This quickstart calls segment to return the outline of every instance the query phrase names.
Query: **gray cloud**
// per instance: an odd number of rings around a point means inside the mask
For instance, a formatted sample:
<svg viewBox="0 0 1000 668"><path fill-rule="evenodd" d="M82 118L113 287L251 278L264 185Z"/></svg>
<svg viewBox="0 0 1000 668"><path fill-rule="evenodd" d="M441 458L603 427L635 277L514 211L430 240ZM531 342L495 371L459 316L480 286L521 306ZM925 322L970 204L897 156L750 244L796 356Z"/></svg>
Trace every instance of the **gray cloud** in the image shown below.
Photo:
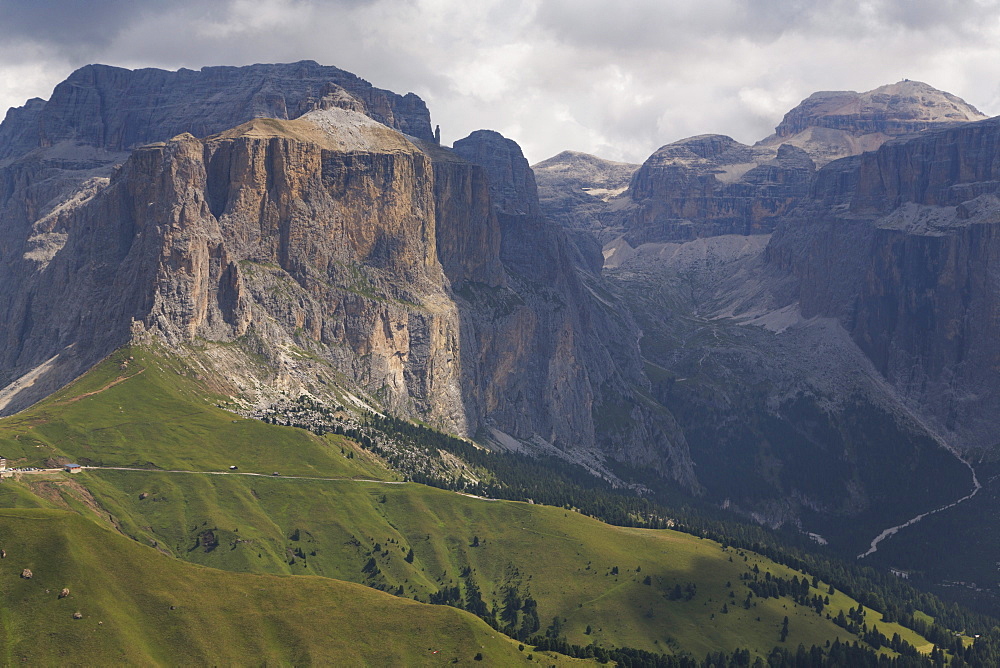
<svg viewBox="0 0 1000 668"><path fill-rule="evenodd" d="M119 30L145 11L148 4L126 0L109 0L105 2L68 2L57 0L35 0L29 3L8 2L0 5L0 40L23 40L43 43L66 49L82 48L108 43Z"/></svg>
<svg viewBox="0 0 1000 668"><path fill-rule="evenodd" d="M73 69L89 62L169 68L311 59L352 71L376 85L423 96L449 142L483 126L499 130L521 143L530 161L538 161L565 149L583 150L612 158L639 161L661 145L695 133L720 132L749 143L769 134L784 112L815 90L844 89L865 90L903 78L917 79L962 96L988 113L1000 110L997 64L1000 60L1000 4L995 0L716 0L603 2L598 0L371 0L249 0L158 2L107 1L82 3L41 1L0 5L0 106L20 105L30 95L44 96Z"/></svg>

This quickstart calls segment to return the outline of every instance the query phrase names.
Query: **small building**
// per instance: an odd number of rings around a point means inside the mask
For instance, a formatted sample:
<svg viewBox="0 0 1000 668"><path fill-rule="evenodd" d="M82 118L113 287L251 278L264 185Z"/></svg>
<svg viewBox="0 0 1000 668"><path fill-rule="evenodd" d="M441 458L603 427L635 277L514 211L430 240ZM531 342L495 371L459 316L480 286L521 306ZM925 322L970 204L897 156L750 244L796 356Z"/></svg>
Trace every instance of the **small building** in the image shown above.
<svg viewBox="0 0 1000 668"><path fill-rule="evenodd" d="M4 457L0 456L0 471L5 471L6 469L6 460Z"/></svg>
<svg viewBox="0 0 1000 668"><path fill-rule="evenodd" d="M82 471L82 467L78 464L71 463L64 466L64 470L69 473L78 473Z"/></svg>

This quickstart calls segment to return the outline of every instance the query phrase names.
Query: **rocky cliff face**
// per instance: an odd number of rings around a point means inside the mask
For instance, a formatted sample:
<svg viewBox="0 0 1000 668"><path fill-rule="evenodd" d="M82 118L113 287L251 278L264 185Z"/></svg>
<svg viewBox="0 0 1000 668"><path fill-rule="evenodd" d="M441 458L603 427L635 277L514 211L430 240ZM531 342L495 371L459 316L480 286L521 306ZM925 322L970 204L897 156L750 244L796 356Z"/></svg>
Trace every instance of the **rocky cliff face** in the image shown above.
<svg viewBox="0 0 1000 668"><path fill-rule="evenodd" d="M622 236L632 246L651 241L677 241L726 234L758 234L771 232L779 220L807 197L815 168L837 159L874 150L892 138L986 118L980 112L957 97L918 82L904 81L863 93L847 92L823 92L814 94L788 113L773 135L749 147L722 135L704 135L685 139L660 148L636 171L626 193L608 203L596 216L603 222L597 235L603 244ZM585 211L579 218L594 217L593 212Z"/></svg>
<svg viewBox="0 0 1000 668"><path fill-rule="evenodd" d="M905 83L864 94L817 95L789 114L778 135L750 147L718 134L695 137L660 148L632 177L628 191L603 203L596 233L604 244L605 278L628 305L642 331L641 346L652 398L670 410L685 438L706 497L770 523L794 522L844 546L854 540L859 526L875 535L887 526L969 493L970 470L943 446L957 445L982 454L995 430L997 365L990 331L996 328L992 227L996 217L995 122L964 122L982 115L921 84Z"/></svg>
<svg viewBox="0 0 1000 668"><path fill-rule="evenodd" d="M688 139L663 147L653 154L634 175L626 195L632 205L617 215L618 225L627 241L634 245L650 241L681 240L724 234L751 234L771 231L777 220L806 194L815 167L804 151L790 145L782 146L773 157L721 135L707 135Z"/></svg>
<svg viewBox="0 0 1000 668"><path fill-rule="evenodd" d="M402 96L376 88L350 73L306 61L294 64L207 68L200 71L129 70L99 65L83 67L56 88L49 102L33 99L20 108L10 110L0 130L0 279L5 287L0 293L0 306L8 323L21 323L48 300L37 276L63 247L77 242L65 225L69 212L88 199L128 156L128 149L145 142L162 141L185 131L202 135L225 130L258 116L297 117L313 109L350 109L419 137L431 138L429 117L422 101L414 95ZM95 361L94 355L120 344L124 335L113 326L95 326L85 344L67 333L67 323L60 323L51 331L40 334L42 341L61 339L64 348L33 344L9 325L0 335L8 341L0 371L0 385L6 385L55 355L45 374L20 382L20 400L9 404L7 410L42 397ZM90 251L72 247L65 254L86 253Z"/></svg>
<svg viewBox="0 0 1000 668"><path fill-rule="evenodd" d="M4 409L7 413L42 397L144 329L174 345L195 340L242 341L272 364L271 382L292 384L288 369L318 346L327 376L344 373L392 411L423 414L441 426L463 433L469 429L461 394L458 319L441 267L468 266L470 278L501 281L496 249L500 241L483 177L468 165L455 171L456 184L433 180L431 158L389 125L430 139L428 116L421 100L379 90L349 73L308 63L170 72L91 66L58 87L49 103L33 102L11 113L0 131L5 160L0 170L0 202L3 206L2 313ZM314 108L308 120L284 123L262 118L200 141L188 133L138 149L108 181L111 166L129 155L119 150L143 141L167 139L174 130L218 131L258 115L300 116ZM443 215L441 262L437 251L436 198L456 207ZM465 235L464 215L485 214ZM453 196L442 197L434 188L460 188Z"/></svg>
<svg viewBox="0 0 1000 668"><path fill-rule="evenodd" d="M200 140L187 131L168 139L158 134L191 124L187 111L136 127L131 97L104 95L105 105L55 105L75 119L69 128L38 124L55 143L8 160L0 182L6 208L2 271L8 280L2 293L2 411L12 412L40 398L128 340L157 340L180 351L198 347L198 359L224 392L250 400L281 390L369 402L393 414L418 417L448 431L491 438L510 447L547 450L600 469L607 455L654 466L691 488L696 484L684 443L668 416L636 407L633 421L608 425L602 415L630 404L644 388L634 326L606 300L576 275L572 244L540 212L534 178L516 143L488 131L475 133L451 151L388 126L405 125L399 98L371 89L368 97L349 90L343 75L317 100L301 101L301 81L282 93L284 107L314 108L292 120L258 117ZM127 73L93 68L97 90L153 87L144 77L197 78L198 73ZM201 120L212 129L247 112L293 115L239 102L278 98L249 95ZM161 139L131 152L111 152L148 137ZM229 82L230 68L202 70ZM107 163L129 156L109 177ZM316 65L288 66L308 74ZM373 100L389 100L381 113ZM89 151L94 164L79 163Z"/></svg>
<svg viewBox="0 0 1000 668"><path fill-rule="evenodd" d="M459 432L467 429L461 397L458 315L446 292L435 245L434 196L430 159L403 136L356 112L333 109L310 114L300 121L257 120L203 141L186 134L136 150L105 188L52 223L50 234L66 235L64 244L13 298L15 327L6 332L14 350L30 351L35 363L72 344L98 357L144 329L174 346L195 340L234 341L250 336L273 358L293 347L315 353L393 411L426 414L429 420Z"/></svg>
<svg viewBox="0 0 1000 668"><path fill-rule="evenodd" d="M769 262L794 273L798 279L803 313L837 316L882 374L929 417L943 434L964 450L987 450L996 445L994 417L1000 407L996 393L1000 355L995 339L1000 307L995 270L998 250L995 230L1000 219L997 167L1000 125L993 119L887 143L878 150L843 164L833 163L823 170L833 172L830 178L818 178L814 198L776 234L768 251Z"/></svg>
<svg viewBox="0 0 1000 668"><path fill-rule="evenodd" d="M492 131L479 131L454 144L455 153L485 168L501 233L500 257L509 274L510 291L505 294L473 285L463 296L467 305L462 309L473 321L485 376L483 402L494 413L496 425L514 425L513 435L525 441L538 436L562 449L602 450L617 460L650 467L690 488L698 487L685 441L669 413L641 401L647 384L641 369L637 342L638 332L629 316L597 293L605 290L599 277L581 275L576 269L574 248L564 232L540 213L534 174L515 143ZM545 431L531 425L546 425Z"/></svg>
<svg viewBox="0 0 1000 668"><path fill-rule="evenodd" d="M414 137L432 140L428 109L416 94L400 95L376 88L357 76L334 67L321 66L310 60L289 64L236 67L207 67L197 71L182 69L176 72L153 69L132 70L102 65L89 65L80 69L55 88L49 101L30 100L25 106L11 111L0 130L0 160L64 142L83 144L113 153L187 132L200 137L227 130L256 117L294 119L314 109L348 105L382 123Z"/></svg>

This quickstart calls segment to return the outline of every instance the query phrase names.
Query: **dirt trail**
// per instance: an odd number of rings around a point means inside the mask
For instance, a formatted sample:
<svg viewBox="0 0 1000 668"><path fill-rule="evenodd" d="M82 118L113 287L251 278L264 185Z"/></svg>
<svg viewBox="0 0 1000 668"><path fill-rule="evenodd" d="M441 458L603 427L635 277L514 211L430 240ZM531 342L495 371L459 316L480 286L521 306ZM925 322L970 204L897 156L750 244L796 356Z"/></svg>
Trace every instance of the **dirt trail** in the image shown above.
<svg viewBox="0 0 1000 668"><path fill-rule="evenodd" d="M57 402L57 405L63 405L75 402L87 397L95 395L103 392L118 384L142 374L146 370L144 368L129 376L122 376L112 381L103 387L97 390L81 394L77 396Z"/></svg>

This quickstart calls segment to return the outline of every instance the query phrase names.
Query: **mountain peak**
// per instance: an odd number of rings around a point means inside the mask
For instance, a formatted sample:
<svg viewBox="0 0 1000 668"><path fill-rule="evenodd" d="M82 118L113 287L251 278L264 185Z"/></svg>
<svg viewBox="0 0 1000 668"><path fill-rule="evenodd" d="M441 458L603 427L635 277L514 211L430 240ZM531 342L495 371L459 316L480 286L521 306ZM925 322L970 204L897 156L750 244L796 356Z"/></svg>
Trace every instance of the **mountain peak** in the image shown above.
<svg viewBox="0 0 1000 668"><path fill-rule="evenodd" d="M791 136L811 126L848 130L854 134L863 134L880 124L912 125L915 132L925 129L921 124L983 120L986 116L958 97L919 81L903 80L861 93L853 91L827 91L814 93L786 114L782 122L774 130L779 137Z"/></svg>
<svg viewBox="0 0 1000 668"><path fill-rule="evenodd" d="M804 149L820 165L838 158L873 150L892 137L920 132L952 123L982 120L987 117L974 107L958 97L922 82L905 79L861 93L854 91L821 91L812 94L787 113L772 135L757 144L763 147L775 147L783 143L789 143Z"/></svg>
<svg viewBox="0 0 1000 668"><path fill-rule="evenodd" d="M295 119L315 109L338 107L361 111L376 121L408 135L432 141L433 137L428 110L422 100L412 93L401 95L375 87L364 79L336 67L319 65L311 60L292 63L205 67L197 71L188 69L172 71L150 68L133 70L101 64L81 66L54 89L50 99L44 103L32 101L10 114L0 128L0 160L64 142L94 147L111 152L122 152L185 132L201 137L225 131L257 117Z"/></svg>

